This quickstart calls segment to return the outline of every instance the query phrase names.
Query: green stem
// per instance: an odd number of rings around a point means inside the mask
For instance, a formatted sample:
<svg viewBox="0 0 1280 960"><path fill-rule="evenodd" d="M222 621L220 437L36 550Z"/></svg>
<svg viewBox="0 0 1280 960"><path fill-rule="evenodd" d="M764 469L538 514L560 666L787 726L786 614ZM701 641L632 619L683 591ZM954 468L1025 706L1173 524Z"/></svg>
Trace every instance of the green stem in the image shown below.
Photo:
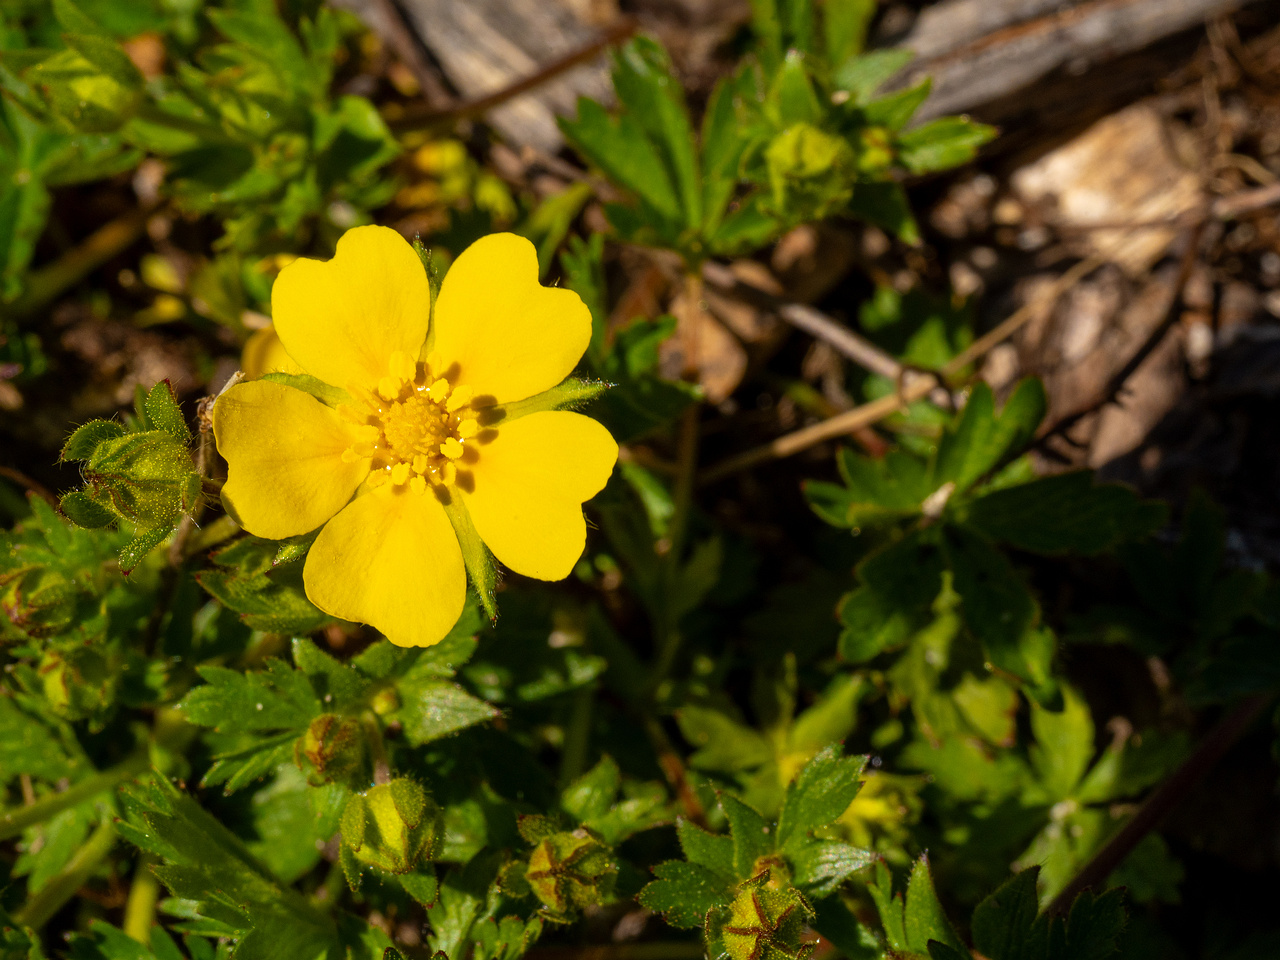
<svg viewBox="0 0 1280 960"><path fill-rule="evenodd" d="M144 749L136 752L116 766L95 774L61 792L47 796L32 804L0 813L0 841L19 835L22 831L82 802L100 793L108 791L120 783L150 769L149 753Z"/></svg>
<svg viewBox="0 0 1280 960"><path fill-rule="evenodd" d="M151 929L154 923L159 892L159 883L151 869L151 859L143 855L138 861L126 904L122 928L127 935L142 944L149 945Z"/></svg>
<svg viewBox="0 0 1280 960"><path fill-rule="evenodd" d="M63 869L36 892L14 916L17 925L40 929L72 898L110 853L116 838L114 822L108 819L99 826Z"/></svg>

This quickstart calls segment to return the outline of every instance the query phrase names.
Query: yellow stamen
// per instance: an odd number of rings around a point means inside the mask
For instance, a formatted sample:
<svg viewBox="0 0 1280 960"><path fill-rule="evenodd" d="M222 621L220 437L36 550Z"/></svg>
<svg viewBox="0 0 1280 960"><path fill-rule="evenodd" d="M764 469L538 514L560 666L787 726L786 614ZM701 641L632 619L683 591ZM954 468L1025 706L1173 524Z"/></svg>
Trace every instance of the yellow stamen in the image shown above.
<svg viewBox="0 0 1280 960"><path fill-rule="evenodd" d="M446 462L442 467L440 471L440 482L447 485L455 483L457 472L455 464L451 462Z"/></svg>
<svg viewBox="0 0 1280 960"><path fill-rule="evenodd" d="M465 385L460 385L453 391L446 404L446 408L449 412L453 412L471 401L474 391L472 387Z"/></svg>
<svg viewBox="0 0 1280 960"><path fill-rule="evenodd" d="M456 459L462 456L464 452L463 446L456 438L450 437L441 444L440 450L443 455L451 459Z"/></svg>
<svg viewBox="0 0 1280 960"><path fill-rule="evenodd" d="M374 489L384 485L390 478L387 470L381 470L370 473L366 482L369 488Z"/></svg>
<svg viewBox="0 0 1280 960"><path fill-rule="evenodd" d="M478 420L469 418L459 421L456 429L458 434L463 440L468 439L476 435L479 430Z"/></svg>
<svg viewBox="0 0 1280 960"><path fill-rule="evenodd" d="M425 454L419 454L413 457L412 463L414 472L421 475L427 471L429 464L429 457Z"/></svg>
<svg viewBox="0 0 1280 960"><path fill-rule="evenodd" d="M363 458L356 450L354 446L346 449L341 455L342 462L347 463L354 463Z"/></svg>
<svg viewBox="0 0 1280 960"><path fill-rule="evenodd" d="M395 400L399 395L403 386L403 382L399 377L382 377L378 383L378 393L388 401Z"/></svg>
<svg viewBox="0 0 1280 960"><path fill-rule="evenodd" d="M428 392L433 400L442 401L450 395L450 385L448 381L442 377L433 382L429 388Z"/></svg>
<svg viewBox="0 0 1280 960"><path fill-rule="evenodd" d="M423 494L426 490L426 482L422 476L413 476L409 482L410 491L416 494Z"/></svg>
<svg viewBox="0 0 1280 960"><path fill-rule="evenodd" d="M391 470L390 475L392 483L398 486L403 484L408 480L410 473L410 464L403 461L394 465Z"/></svg>

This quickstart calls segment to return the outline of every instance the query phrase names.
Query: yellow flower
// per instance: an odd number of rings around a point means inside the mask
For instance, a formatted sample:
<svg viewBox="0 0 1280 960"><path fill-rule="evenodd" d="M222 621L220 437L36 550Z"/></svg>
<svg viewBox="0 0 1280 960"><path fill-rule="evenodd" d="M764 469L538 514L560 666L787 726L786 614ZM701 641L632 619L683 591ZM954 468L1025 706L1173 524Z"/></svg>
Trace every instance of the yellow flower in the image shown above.
<svg viewBox="0 0 1280 960"><path fill-rule="evenodd" d="M477 240L453 262L432 311L427 277L415 251L397 232L384 227L364 226L346 232L330 262L298 259L281 271L271 294L275 329L287 353L306 375L347 392L336 408L291 385L263 380L239 383L221 394L213 413L218 449L229 465L222 500L246 530L274 540L321 529L308 554L303 577L308 599L332 616L370 623L399 646L433 645L453 626L463 609L467 576L451 514L459 504L496 558L517 573L550 581L568 576L586 544L582 504L604 486L616 460L618 447L606 429L588 417L556 409L519 415L506 407L555 387L573 370L590 340L590 314L576 293L539 285L536 252L527 240L507 233Z"/></svg>

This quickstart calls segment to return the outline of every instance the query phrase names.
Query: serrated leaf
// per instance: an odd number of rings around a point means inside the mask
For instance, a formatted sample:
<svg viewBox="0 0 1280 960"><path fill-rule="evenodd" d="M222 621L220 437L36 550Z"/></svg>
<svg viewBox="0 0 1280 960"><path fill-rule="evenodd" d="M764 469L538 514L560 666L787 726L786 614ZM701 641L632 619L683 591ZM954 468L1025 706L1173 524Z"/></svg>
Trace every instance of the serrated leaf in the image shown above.
<svg viewBox="0 0 1280 960"><path fill-rule="evenodd" d="M731 883L735 875L734 860L734 846L731 837L709 833L688 820L681 818L677 825L677 833L680 844L687 860L706 868Z"/></svg>
<svg viewBox="0 0 1280 960"><path fill-rule="evenodd" d="M834 744L822 750L803 768L788 787L777 829L777 844L784 852L791 853L792 844L805 844L811 832L838 819L853 801L859 789L861 773L867 760L866 756L842 757L842 745Z"/></svg>
<svg viewBox="0 0 1280 960"><path fill-rule="evenodd" d="M402 724L406 741L416 746L439 739L471 726L492 720L501 714L490 704L469 694L457 684L443 680L422 679L413 681L402 681L397 687L403 706L391 716Z"/></svg>
<svg viewBox="0 0 1280 960"><path fill-rule="evenodd" d="M906 893L904 916L906 941L910 949L918 953L926 953L932 940L958 951L963 950L963 945L948 920L937 897L933 884L927 855L921 855L912 868Z"/></svg>
<svg viewBox="0 0 1280 960"><path fill-rule="evenodd" d="M948 564L952 572L954 588L961 598L961 611L968 627L984 645L992 662L1004 670L1025 680L1036 681L1034 665L1019 647L1033 626L1038 613L1035 600L1006 556L978 534L957 526L947 526L943 541Z"/></svg>
<svg viewBox="0 0 1280 960"><path fill-rule="evenodd" d="M973 389L963 411L939 443L933 471L935 484L953 483L957 493L965 491L982 477L994 469L1012 453L1021 452L1021 447L1030 439L1045 413L1046 401L1043 387L1038 379L1029 378L1020 382L998 415L995 411L994 398L989 386L981 382Z"/></svg>
<svg viewBox="0 0 1280 960"><path fill-rule="evenodd" d="M305 675L277 659L271 659L264 670L244 673L215 665L202 666L196 669L206 683L191 690L178 706L193 723L228 732L261 732L304 729L322 711L322 707Z"/></svg>
<svg viewBox="0 0 1280 960"><path fill-rule="evenodd" d="M1018 874L981 902L974 910L971 926L975 949L990 960L1045 960L1048 946L1048 923L1037 919L1039 906L1036 888L1039 869L1033 867Z"/></svg>
<svg viewBox="0 0 1280 960"><path fill-rule="evenodd" d="M307 638L295 638L292 643L292 650L295 666L305 674L328 712L340 711L361 698L370 683L355 670L321 650Z"/></svg>
<svg viewBox="0 0 1280 960"><path fill-rule="evenodd" d="M755 810L731 794L722 793L719 798L729 824L733 847L733 859L734 871L738 879L743 880L755 875L756 862L761 857L772 852L775 848L776 834L769 823Z"/></svg>
<svg viewBox="0 0 1280 960"><path fill-rule="evenodd" d="M834 893L841 884L856 872L876 861L878 855L874 852L856 847L843 841L806 839L793 841L785 851L793 866L793 880L802 891L815 897L823 897Z"/></svg>
<svg viewBox="0 0 1280 960"><path fill-rule="evenodd" d="M1117 485L1096 485L1092 471L1074 471L1038 479L977 497L966 506L965 521L995 540L1029 552L1050 555L1072 553L1089 555L1112 549L1125 541L1143 538L1159 529L1167 518L1167 509L1163 503L1141 500L1133 490Z"/></svg>
<svg viewBox="0 0 1280 960"><path fill-rule="evenodd" d="M732 899L734 887L720 875L698 864L679 861L670 861L654 866L655 880L642 889L637 898L641 905L653 911L662 913L668 924L677 928L690 929L701 927L709 911L726 904Z"/></svg>

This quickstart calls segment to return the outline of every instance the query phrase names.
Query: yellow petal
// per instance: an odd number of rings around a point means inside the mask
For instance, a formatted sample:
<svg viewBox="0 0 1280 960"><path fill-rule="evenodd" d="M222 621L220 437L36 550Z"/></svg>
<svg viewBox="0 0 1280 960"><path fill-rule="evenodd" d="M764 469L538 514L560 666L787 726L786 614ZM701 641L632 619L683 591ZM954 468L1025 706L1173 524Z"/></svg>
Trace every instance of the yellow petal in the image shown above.
<svg viewBox="0 0 1280 960"><path fill-rule="evenodd" d="M574 369L591 339L591 313L575 292L539 285L536 249L527 239L506 232L483 237L465 250L450 267L436 302L434 318L434 351L439 354L443 371L457 369L449 378L473 388L477 398L494 397L499 402L518 401L556 386Z"/></svg>
<svg viewBox="0 0 1280 960"><path fill-rule="evenodd" d="M460 464L458 485L478 533L500 561L517 573L545 580L558 580L568 575L584 549L586 529L581 504L603 488L617 459L618 446L604 427L588 417L565 411L547 411L527 415L499 428L493 441L478 445L479 456L467 479Z"/></svg>
<svg viewBox="0 0 1280 960"><path fill-rule="evenodd" d="M222 500L249 533L273 540L303 534L315 529L343 508L369 471L369 460L344 462L343 452L357 440L356 428L319 401L300 390L267 381L251 381L231 387L216 402L212 416L218 450L228 462L228 479L222 490Z"/></svg>
<svg viewBox="0 0 1280 960"><path fill-rule="evenodd" d="M246 342L242 350L241 367L248 378L257 379L268 373L277 372L292 374L299 374L303 372L301 367L292 360L275 331L274 326L268 326L253 333Z"/></svg>
<svg viewBox="0 0 1280 960"><path fill-rule="evenodd" d="M430 298L425 270L410 244L391 228L364 225L347 231L338 242L334 258L324 262L300 257L281 270L272 290L273 321L277 332L289 355L308 373L328 383L345 388L353 381L372 388L387 374L389 361L396 350L416 358L426 337L429 322Z"/></svg>
<svg viewBox="0 0 1280 960"><path fill-rule="evenodd" d="M421 494L387 484L358 497L323 528L308 554L304 571L304 587L311 602L332 616L371 624L399 646L429 646L441 640L459 619L465 598L466 576L459 544L442 505L431 490Z"/></svg>

